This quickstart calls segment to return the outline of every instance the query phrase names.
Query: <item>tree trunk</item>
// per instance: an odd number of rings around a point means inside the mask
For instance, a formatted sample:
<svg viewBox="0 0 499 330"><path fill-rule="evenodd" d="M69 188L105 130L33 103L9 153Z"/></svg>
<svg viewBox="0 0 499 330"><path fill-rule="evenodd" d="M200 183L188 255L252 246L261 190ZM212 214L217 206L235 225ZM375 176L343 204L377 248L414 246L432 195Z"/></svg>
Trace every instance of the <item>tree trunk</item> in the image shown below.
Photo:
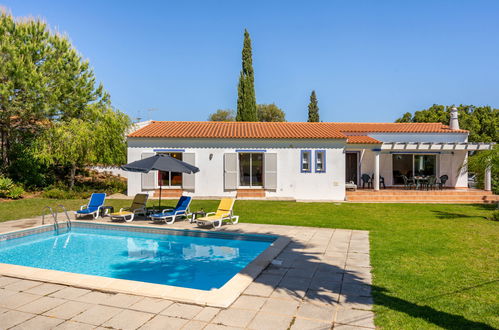
<svg viewBox="0 0 499 330"><path fill-rule="evenodd" d="M70 171L70 185L69 190L72 191L73 189L75 180L76 166L77 165L73 164Z"/></svg>

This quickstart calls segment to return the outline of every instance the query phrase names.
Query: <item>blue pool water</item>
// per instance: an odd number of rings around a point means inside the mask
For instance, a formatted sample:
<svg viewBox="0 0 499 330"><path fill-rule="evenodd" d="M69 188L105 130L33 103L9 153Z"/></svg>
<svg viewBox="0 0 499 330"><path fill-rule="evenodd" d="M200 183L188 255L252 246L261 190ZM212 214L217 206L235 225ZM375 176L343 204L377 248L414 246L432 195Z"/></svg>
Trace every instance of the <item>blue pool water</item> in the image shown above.
<svg viewBox="0 0 499 330"><path fill-rule="evenodd" d="M215 235L208 237L145 233L140 232L74 227L70 232L57 234L53 231L7 240L0 242L0 263L5 263L84 274L170 285L205 290L221 287L270 245L273 239L250 235Z"/></svg>

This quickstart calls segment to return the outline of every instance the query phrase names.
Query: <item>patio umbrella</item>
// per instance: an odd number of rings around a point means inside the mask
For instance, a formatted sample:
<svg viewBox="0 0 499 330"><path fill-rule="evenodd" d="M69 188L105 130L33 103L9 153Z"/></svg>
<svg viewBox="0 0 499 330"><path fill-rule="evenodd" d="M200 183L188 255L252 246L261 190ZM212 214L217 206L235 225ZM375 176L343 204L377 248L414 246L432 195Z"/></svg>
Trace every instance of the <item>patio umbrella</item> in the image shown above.
<svg viewBox="0 0 499 330"><path fill-rule="evenodd" d="M132 172L149 173L149 171L154 170L169 172L178 172L190 174L199 172L199 168L174 158L168 155L162 154L157 154L157 155L136 161L130 163L125 165L121 166L121 169ZM160 184L159 208L161 206L161 193L162 189Z"/></svg>

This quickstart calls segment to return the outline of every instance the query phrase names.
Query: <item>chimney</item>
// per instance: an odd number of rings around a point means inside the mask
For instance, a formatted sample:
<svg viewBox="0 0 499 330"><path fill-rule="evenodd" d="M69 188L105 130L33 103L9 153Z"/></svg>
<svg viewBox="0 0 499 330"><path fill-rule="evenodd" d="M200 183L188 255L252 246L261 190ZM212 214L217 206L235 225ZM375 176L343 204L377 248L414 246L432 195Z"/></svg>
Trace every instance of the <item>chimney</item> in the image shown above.
<svg viewBox="0 0 499 330"><path fill-rule="evenodd" d="M450 122L449 126L451 130L459 130L458 112L457 108L456 107L452 107L451 109L450 116Z"/></svg>

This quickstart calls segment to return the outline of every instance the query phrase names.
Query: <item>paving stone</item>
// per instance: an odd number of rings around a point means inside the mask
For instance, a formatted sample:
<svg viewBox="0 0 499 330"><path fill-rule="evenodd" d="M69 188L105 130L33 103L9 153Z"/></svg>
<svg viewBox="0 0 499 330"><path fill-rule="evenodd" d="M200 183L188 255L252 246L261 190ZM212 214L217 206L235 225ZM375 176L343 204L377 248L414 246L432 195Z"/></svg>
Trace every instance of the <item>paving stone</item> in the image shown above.
<svg viewBox="0 0 499 330"><path fill-rule="evenodd" d="M244 292L244 294L257 296L266 297L270 297L273 292L275 287L260 283L258 283L252 282Z"/></svg>
<svg viewBox="0 0 499 330"><path fill-rule="evenodd" d="M82 313L77 315L71 319L74 321L91 324L96 326L102 324L116 315L122 311L121 309L107 306L96 305L91 307Z"/></svg>
<svg viewBox="0 0 499 330"><path fill-rule="evenodd" d="M192 321L188 321L188 322L184 327L183 325L182 330L200 330L204 328L208 325L208 323L200 321L194 320L190 320Z"/></svg>
<svg viewBox="0 0 499 330"><path fill-rule="evenodd" d="M335 308L334 306L322 305L313 304L308 302L304 302L299 308L297 312L297 317L320 320L332 323L334 316Z"/></svg>
<svg viewBox="0 0 499 330"><path fill-rule="evenodd" d="M261 310L262 311L267 313L271 313L287 315L291 316L295 315L297 307L299 306L300 302L295 300L286 300L269 298L263 306Z"/></svg>
<svg viewBox="0 0 499 330"><path fill-rule="evenodd" d="M231 307L240 309L259 310L263 305L266 302L267 298L262 297L245 295L241 295L231 306Z"/></svg>
<svg viewBox="0 0 499 330"><path fill-rule="evenodd" d="M117 294L114 294L95 291L91 291L79 297L74 299L74 300L93 304L97 304L108 301L114 296Z"/></svg>
<svg viewBox="0 0 499 330"><path fill-rule="evenodd" d="M68 320L90 308L93 305L85 303L73 301L68 301L44 313L44 315L55 317Z"/></svg>
<svg viewBox="0 0 499 330"><path fill-rule="evenodd" d="M304 319L300 318L296 318L291 328L291 330L328 330L332 328L332 323L316 320Z"/></svg>
<svg viewBox="0 0 499 330"><path fill-rule="evenodd" d="M24 291L24 292L43 296L51 294L61 289L65 288L65 286L56 284L48 283L43 283L40 285L36 286Z"/></svg>
<svg viewBox="0 0 499 330"><path fill-rule="evenodd" d="M57 298L49 297L41 297L41 298L24 305L17 308L17 310L30 313L37 314L41 314L55 307L60 305L65 302L65 300Z"/></svg>
<svg viewBox="0 0 499 330"><path fill-rule="evenodd" d="M10 329L13 330L34 330L32 329L41 330L50 330L54 328L58 325L65 321L63 320L40 315L34 317Z"/></svg>
<svg viewBox="0 0 499 330"><path fill-rule="evenodd" d="M54 293L50 294L51 297L62 298L70 300L73 300L86 294L91 292L91 290L79 288L70 287L66 287Z"/></svg>
<svg viewBox="0 0 499 330"><path fill-rule="evenodd" d="M4 288L6 286L10 284L13 284L14 282L21 281L21 279L10 277L4 276L0 276L0 288Z"/></svg>
<svg viewBox="0 0 499 330"><path fill-rule="evenodd" d="M306 294L304 300L311 303L315 304L324 305L337 305L339 300L340 295L336 292L328 290L309 290Z"/></svg>
<svg viewBox="0 0 499 330"><path fill-rule="evenodd" d="M372 297L354 296L347 296L341 295L340 298L340 303L343 308L350 309L372 310L373 305L373 301Z"/></svg>
<svg viewBox="0 0 499 330"><path fill-rule="evenodd" d="M40 298L40 296L21 292L15 292L17 293L11 295L5 296L0 299L0 306L2 307L6 307L12 309L14 309L18 307L29 303L35 300Z"/></svg>
<svg viewBox="0 0 499 330"><path fill-rule="evenodd" d="M25 280L24 279L12 283L5 286L4 288L8 290L15 291L24 291L41 284L42 283L37 281Z"/></svg>
<svg viewBox="0 0 499 330"><path fill-rule="evenodd" d="M138 302L138 301L142 299L142 297L138 296L119 293L102 302L100 303L104 305L117 307L126 308Z"/></svg>
<svg viewBox="0 0 499 330"><path fill-rule="evenodd" d="M203 308L199 306L187 304L179 303L174 303L163 311L160 313L163 315L188 319L192 319L193 318L198 314L200 313Z"/></svg>
<svg viewBox="0 0 499 330"><path fill-rule="evenodd" d="M137 329L151 319L154 315L154 314L135 311L129 310L123 310L118 314L113 317L107 321L101 326L108 327L118 329L130 330Z"/></svg>
<svg viewBox="0 0 499 330"><path fill-rule="evenodd" d="M221 311L215 318L212 322L213 323L236 327L241 327L243 328L247 326L256 314L256 311L245 310L232 308L230 308Z"/></svg>
<svg viewBox="0 0 499 330"><path fill-rule="evenodd" d="M184 325L188 323L188 320L183 319L174 317L170 317L161 315L158 315L153 318L144 324L140 329L143 330L155 330L159 329L166 330L176 330L181 329Z"/></svg>
<svg viewBox="0 0 499 330"><path fill-rule="evenodd" d="M370 285L362 284L344 284L341 289L341 293L342 295L347 297L352 296L363 296L370 297L371 295L371 287Z"/></svg>
<svg viewBox="0 0 499 330"><path fill-rule="evenodd" d="M272 314L261 311L256 314L256 315L248 326L249 329L262 330L284 330L288 329L293 317L289 315L282 315Z"/></svg>
<svg viewBox="0 0 499 330"><path fill-rule="evenodd" d="M236 327L229 327L224 325L218 324L209 324L203 329L206 330L240 330L244 328Z"/></svg>
<svg viewBox="0 0 499 330"><path fill-rule="evenodd" d="M292 289L294 290L283 288L277 288L271 295L270 297L273 298L301 301L305 294L305 289Z"/></svg>
<svg viewBox="0 0 499 330"><path fill-rule="evenodd" d="M212 307L204 307L202 311L196 315L193 319L198 321L209 322L217 315L220 310L220 309Z"/></svg>
<svg viewBox="0 0 499 330"><path fill-rule="evenodd" d="M0 325L2 329L7 329L14 326L19 324L35 316L34 314L27 313L11 310L10 311L0 314Z"/></svg>
<svg viewBox="0 0 499 330"><path fill-rule="evenodd" d="M90 330L95 328L95 326L88 324L71 321L64 321L66 322L59 324L56 328L55 326L54 330Z"/></svg>
<svg viewBox="0 0 499 330"><path fill-rule="evenodd" d="M374 316L373 312L360 310L348 309L338 309L336 316L335 324L344 324L361 327L374 328Z"/></svg>
<svg viewBox="0 0 499 330"><path fill-rule="evenodd" d="M155 298L145 297L132 305L128 308L132 309L147 312L156 314L162 311L168 307L173 304L173 302L165 299L159 299Z"/></svg>

